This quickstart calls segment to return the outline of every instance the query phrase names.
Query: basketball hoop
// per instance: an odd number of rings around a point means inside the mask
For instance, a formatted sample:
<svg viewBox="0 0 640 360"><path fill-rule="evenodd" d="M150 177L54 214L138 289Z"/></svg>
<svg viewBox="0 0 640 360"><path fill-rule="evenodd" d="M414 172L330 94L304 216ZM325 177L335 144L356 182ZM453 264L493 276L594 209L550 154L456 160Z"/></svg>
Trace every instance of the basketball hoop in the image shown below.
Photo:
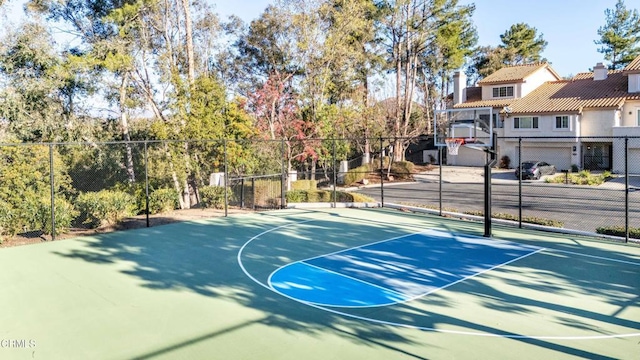
<svg viewBox="0 0 640 360"><path fill-rule="evenodd" d="M461 145L463 145L465 142L464 138L446 138L445 141L448 151L448 155L458 155L458 151Z"/></svg>

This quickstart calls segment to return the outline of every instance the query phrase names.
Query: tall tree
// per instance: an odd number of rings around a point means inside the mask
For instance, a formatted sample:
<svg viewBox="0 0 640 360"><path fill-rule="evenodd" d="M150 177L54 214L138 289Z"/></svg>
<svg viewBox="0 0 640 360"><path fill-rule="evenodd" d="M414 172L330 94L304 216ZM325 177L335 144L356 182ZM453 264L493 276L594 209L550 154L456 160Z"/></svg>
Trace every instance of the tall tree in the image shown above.
<svg viewBox="0 0 640 360"><path fill-rule="evenodd" d="M393 160L404 160L404 150L410 139L425 131L427 122L424 116L416 117L413 110L417 93L418 75L428 50L437 41L438 29L457 16L468 17L469 12L464 8L455 6L458 2L445 0L389 0L379 2L379 6L385 11L386 15L382 23L388 57L388 71L395 76L395 100L394 115L390 118L388 130L393 137Z"/></svg>
<svg viewBox="0 0 640 360"><path fill-rule="evenodd" d="M513 25L504 33L500 37L502 43L502 47L508 51L504 54L507 56L507 64L512 65L519 65L540 62L542 59L542 53L548 44L543 38L543 34L538 34L537 29L524 23L518 23Z"/></svg>
<svg viewBox="0 0 640 360"><path fill-rule="evenodd" d="M502 43L496 47L487 46L477 48L467 73L471 79L478 80L496 71L505 66L516 65L520 65L546 61L541 55L549 42L544 40L543 34L537 34L537 29L521 22L513 25L507 30L500 37Z"/></svg>
<svg viewBox="0 0 640 360"><path fill-rule="evenodd" d="M363 143L359 145L363 154L363 163L368 163L370 159L371 147L370 138L376 135L376 127L370 91L370 79L378 75L381 70L384 59L382 55L377 31L382 13L372 0L332 0L326 2L322 9L328 13L330 24L326 42L327 55L333 56L334 60L329 63L331 83L328 96L329 103L338 106L338 115L343 119L341 128L338 123L332 127L337 131L342 131L337 137L347 137L364 138Z"/></svg>
<svg viewBox="0 0 640 360"><path fill-rule="evenodd" d="M84 57L87 66L106 70L116 78L117 97L112 98L119 108L120 127L123 140L127 142L125 146L125 160L128 179L132 184L135 180L135 174L130 140L127 102L129 98L130 82L132 68L131 37L126 35L137 25L136 18L139 4L129 5L128 0L110 2L106 3L100 0L64 0L59 2L50 0L31 0L29 4L30 9L46 14L50 20L66 22L71 27L72 31L81 41L81 45L71 51Z"/></svg>
<svg viewBox="0 0 640 360"><path fill-rule="evenodd" d="M458 6L458 0L449 0L444 7L451 8L459 7L457 11L442 12L442 25L438 27L433 40L425 50L421 66L421 73L419 77L419 84L422 92L424 108L429 110L424 113L430 119L427 123L427 133L431 132L432 116L431 110L444 108L452 79L453 72L463 66L467 58L472 55L478 39L476 28L470 19L475 9L474 5Z"/></svg>
<svg viewBox="0 0 640 360"><path fill-rule="evenodd" d="M54 41L42 25L35 23L24 23L22 27L9 34L0 46L0 79L5 78L6 82L0 91L0 117L8 122L10 132L23 141L60 141L69 140L66 125L71 130L71 111L75 97L74 75L63 71L66 61L54 52ZM59 114L67 115L62 120Z"/></svg>
<svg viewBox="0 0 640 360"><path fill-rule="evenodd" d="M618 0L614 9L609 9L605 10L606 24L598 29L599 40L595 40L595 44L602 46L597 50L604 55L605 60L610 61L609 69L622 69L636 57L640 54L640 16L637 9L627 9L623 0Z"/></svg>
<svg viewBox="0 0 640 360"><path fill-rule="evenodd" d="M264 83L273 75L287 83L287 78L301 73L301 67L294 57L294 51L295 43L291 35L292 31L288 15L283 8L270 5L249 27L246 34L240 37L235 45L237 49L237 56L235 60L239 68L239 79L243 84L240 90L247 97L257 87Z"/></svg>

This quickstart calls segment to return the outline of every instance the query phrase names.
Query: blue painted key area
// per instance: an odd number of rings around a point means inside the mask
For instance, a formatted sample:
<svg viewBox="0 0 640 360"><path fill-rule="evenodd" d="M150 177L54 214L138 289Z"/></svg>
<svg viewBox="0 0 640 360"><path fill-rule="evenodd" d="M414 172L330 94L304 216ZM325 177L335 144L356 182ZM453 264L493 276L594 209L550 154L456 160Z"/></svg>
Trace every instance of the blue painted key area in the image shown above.
<svg viewBox="0 0 640 360"><path fill-rule="evenodd" d="M531 253L539 249L510 242L431 230L423 233L409 235L346 250L290 264L280 268L271 275L269 282L271 287L279 293L297 300L320 305L342 307L363 307L388 305L413 299L427 294L465 278L472 276Z"/></svg>

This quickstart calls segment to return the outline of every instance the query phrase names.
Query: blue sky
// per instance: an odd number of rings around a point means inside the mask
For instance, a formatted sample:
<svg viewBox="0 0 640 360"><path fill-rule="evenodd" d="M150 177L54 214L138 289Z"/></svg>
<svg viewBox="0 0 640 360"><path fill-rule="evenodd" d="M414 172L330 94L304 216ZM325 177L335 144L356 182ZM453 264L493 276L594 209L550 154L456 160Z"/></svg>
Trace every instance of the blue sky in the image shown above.
<svg viewBox="0 0 640 360"><path fill-rule="evenodd" d="M477 8L473 18L479 34L479 45L496 45L500 43L500 34L504 33L512 24L523 22L537 29L549 44L543 54L561 76L566 76L588 71L598 62L604 62L603 56L597 50L598 46L593 42L598 38L597 29L605 23L605 10L614 8L617 0L460 0L461 4L475 3ZM224 17L234 14L249 22L258 16L273 0L209 0L214 4L218 13ZM640 0L624 0L627 8L640 9ZM9 0L17 9L22 0ZM16 20L16 10L9 17ZM0 27L5 20L0 13Z"/></svg>

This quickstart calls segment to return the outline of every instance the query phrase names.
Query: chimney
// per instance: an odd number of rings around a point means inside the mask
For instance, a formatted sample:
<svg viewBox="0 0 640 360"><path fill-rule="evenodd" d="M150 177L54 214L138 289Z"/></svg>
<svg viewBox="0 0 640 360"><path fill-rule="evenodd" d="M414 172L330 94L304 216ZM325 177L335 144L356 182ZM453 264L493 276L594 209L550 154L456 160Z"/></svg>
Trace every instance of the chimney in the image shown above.
<svg viewBox="0 0 640 360"><path fill-rule="evenodd" d="M598 81L607 79L608 73L608 69L603 65L604 64L600 62L598 63L597 63L593 70L594 76L594 81Z"/></svg>
<svg viewBox="0 0 640 360"><path fill-rule="evenodd" d="M454 72L453 80L454 84L453 99L453 105L457 105L466 101L466 87L467 79L466 74L460 71Z"/></svg>

